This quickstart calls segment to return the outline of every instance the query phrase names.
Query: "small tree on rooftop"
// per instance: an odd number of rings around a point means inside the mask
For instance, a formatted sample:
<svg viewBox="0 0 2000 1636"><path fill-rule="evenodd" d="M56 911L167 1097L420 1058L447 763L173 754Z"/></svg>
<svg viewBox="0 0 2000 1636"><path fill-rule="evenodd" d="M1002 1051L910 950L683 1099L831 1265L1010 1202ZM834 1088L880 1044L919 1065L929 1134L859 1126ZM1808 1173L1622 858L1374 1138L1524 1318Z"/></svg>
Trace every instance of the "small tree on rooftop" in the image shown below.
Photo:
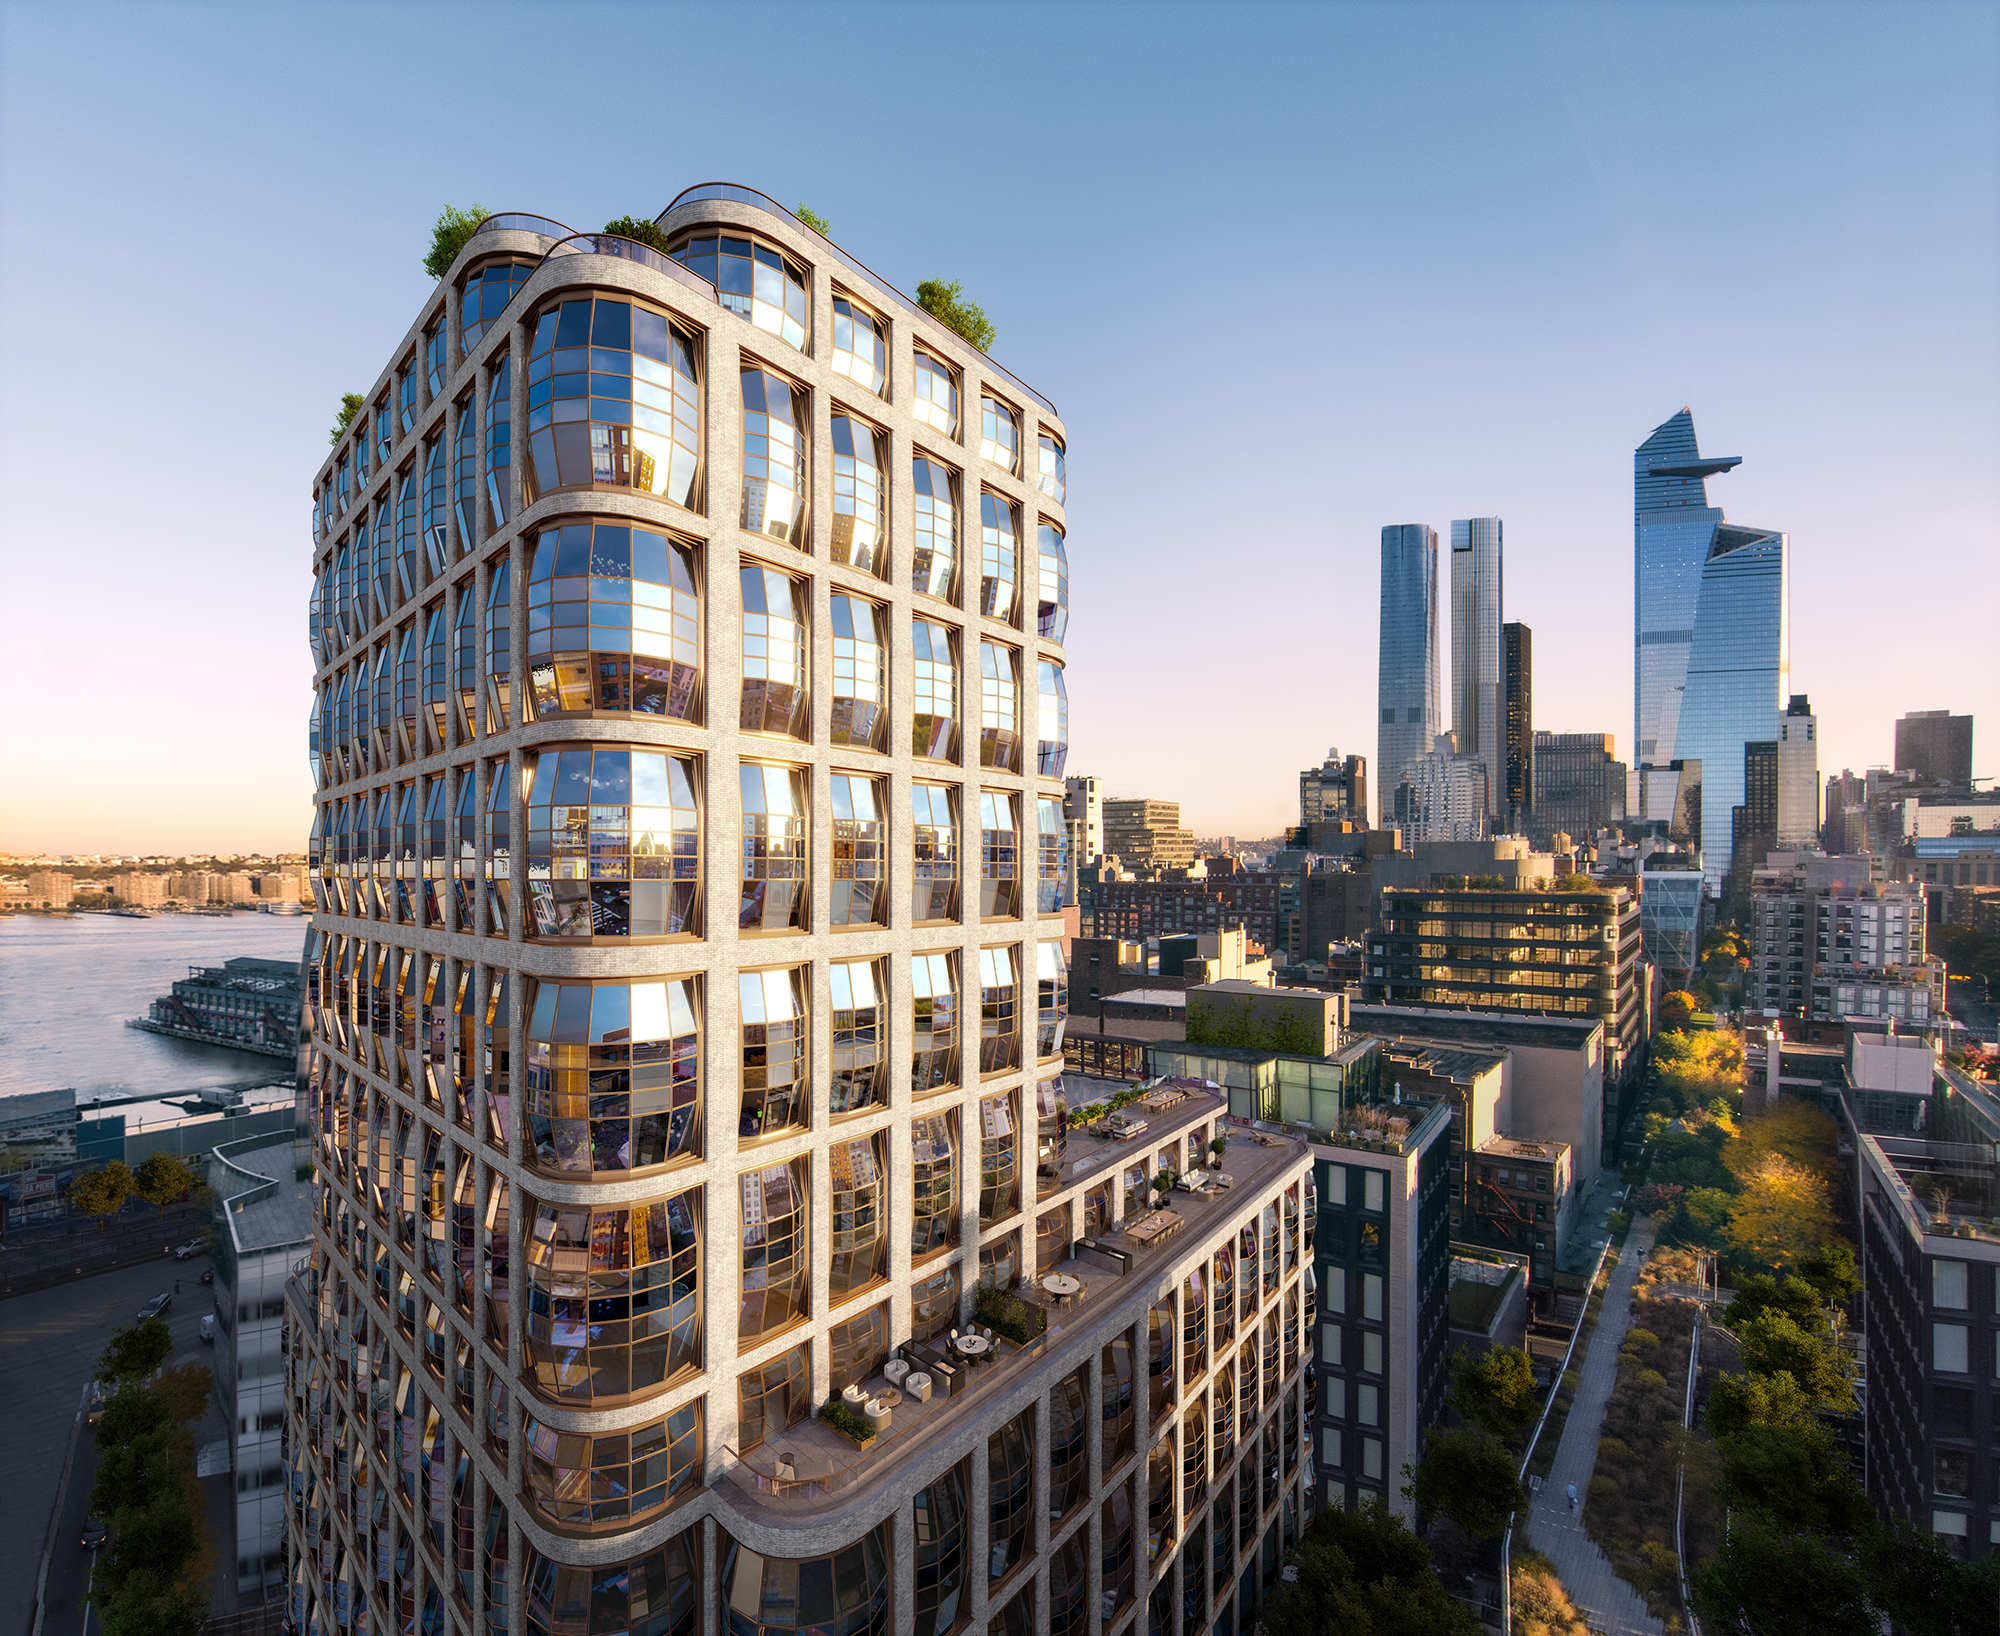
<svg viewBox="0 0 2000 1636"><path fill-rule="evenodd" d="M339 411L330 433L330 446L338 444L366 402L363 395L349 392L342 395Z"/></svg>
<svg viewBox="0 0 2000 1636"><path fill-rule="evenodd" d="M801 202L796 205L793 213L805 225L823 237L831 239L831 227L828 221Z"/></svg>
<svg viewBox="0 0 2000 1636"><path fill-rule="evenodd" d="M946 282L934 279L921 282L917 288L917 304L983 353L989 351L997 333L978 304L964 298L962 281Z"/></svg>
<svg viewBox="0 0 2000 1636"><path fill-rule="evenodd" d="M648 246L664 254L668 251L667 236L653 220L628 215L606 222L603 232L625 238Z"/></svg>
<svg viewBox="0 0 2000 1636"><path fill-rule="evenodd" d="M434 226L432 247L423 262L424 272L433 279L440 279L447 273L461 250L491 213L475 202L469 209L462 211L450 204L445 205Z"/></svg>

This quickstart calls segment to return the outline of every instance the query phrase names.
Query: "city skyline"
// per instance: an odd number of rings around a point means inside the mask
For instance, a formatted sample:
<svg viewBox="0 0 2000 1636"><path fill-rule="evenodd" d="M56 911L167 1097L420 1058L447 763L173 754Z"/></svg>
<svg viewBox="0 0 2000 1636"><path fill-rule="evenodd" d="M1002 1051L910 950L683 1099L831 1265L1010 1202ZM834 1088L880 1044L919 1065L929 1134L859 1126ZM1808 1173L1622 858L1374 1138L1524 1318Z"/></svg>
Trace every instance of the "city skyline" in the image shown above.
<svg viewBox="0 0 2000 1636"><path fill-rule="evenodd" d="M901 29L818 41L771 21L768 66L804 85L919 70L926 51L973 50L1022 82L1022 160L985 178L994 210L1103 221L1132 277L1116 302L1085 294L1074 255L996 239L928 204L955 185L951 146L914 150L903 188L858 177L846 155L906 138L896 111L842 107L848 142L800 143L812 110L743 126L720 87L696 88L676 144L680 175L728 177L811 203L894 284L960 277L1000 329L994 358L1045 391L1099 456L1073 498L1075 592L1108 615L1074 662L1073 762L1113 791L1178 799L1196 832L1273 834L1292 811L1296 768L1334 744L1373 755L1376 663L1365 642L1289 652L1279 611L1312 605L1372 632L1381 527L1498 514L1514 536L1507 613L1536 628L1537 727L1612 734L1631 763L1629 458L1649 428L1691 403L1709 444L1749 458L1727 481L1732 513L1784 523L1795 555L1791 685L1814 697L1825 769L1887 763L1897 716L1929 707L2000 720L2000 680L1912 618L1884 632L1879 680L1841 663L1841 612L1856 594L1881 595L1912 546L1954 604L1992 584L2000 515L1995 190L1994 14L1987 7L1841 8L1802 46L1785 10L1739 9L1724 49L1694 10L1347 8L1283 11L1286 50L1214 13L1136 40L1111 11L1067 18L1060 52L992 10L941 13L921 50ZM302 847L311 789L295 740L310 701L296 541L309 514L296 460L375 365L369 341L419 297L429 225L445 201L541 211L584 228L662 208L678 183L600 179L525 125L467 144L420 66L446 55L468 76L512 71L512 42L425 11L392 64L304 13L127 15L97 42L88 106L32 64L62 59L70 16L15 10L0 85L0 167L16 219L68 237L103 219L200 221L219 242L322 246L338 221L341 253L304 255L280 278L224 286L187 260L154 269L141 325L106 323L95 286L30 258L0 268L17 322L3 332L6 393L0 450L18 542L61 539L68 493L150 524L96 537L86 583L68 551L13 550L8 583L20 606L61 610L9 644L17 695L64 675L64 707L9 718L0 846L19 851ZM1192 422L1131 407L1175 401L1162 337L1279 270L1303 285L1265 346L1216 352L1203 396L1255 408ZM72 434L109 378L224 440L139 439L108 465ZM1257 255L1189 251L1187 199L1222 187L1237 217L1285 223L1285 236ZM387 132L391 113L431 165L395 167L330 152L325 131ZM1237 678L1163 701L1155 678L1221 639ZM1701 177L1699 242L1760 243L1768 256L1703 256L1654 230L1689 210L1687 178ZM1470 283L1422 249L1475 233L1487 247L1484 276ZM210 473L227 465L228 501L161 504ZM597 134L637 142L646 116L615 105ZM326 69L311 85L265 68L309 56ZM685 17L687 48L724 38L722 23ZM549 95L589 83L557 53ZM215 693L217 646L249 685ZM1216 512L1253 526L1217 551ZM369 293L351 314L333 297L358 278ZM185 86L218 90L188 123ZM1210 483L1185 482L1191 439ZM302 344L297 312L328 313Z"/></svg>

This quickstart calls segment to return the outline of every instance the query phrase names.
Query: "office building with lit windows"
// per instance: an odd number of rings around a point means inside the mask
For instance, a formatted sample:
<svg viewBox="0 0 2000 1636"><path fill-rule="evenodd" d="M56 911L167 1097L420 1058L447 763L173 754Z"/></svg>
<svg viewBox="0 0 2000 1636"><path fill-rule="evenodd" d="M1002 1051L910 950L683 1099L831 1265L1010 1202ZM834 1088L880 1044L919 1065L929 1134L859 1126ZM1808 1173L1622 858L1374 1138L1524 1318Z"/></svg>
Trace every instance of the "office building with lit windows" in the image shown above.
<svg viewBox="0 0 2000 1636"><path fill-rule="evenodd" d="M306 962L300 1109L316 1151L311 1250L285 1288L289 1617L296 1633L553 1636L1020 1631L1239 1630L1312 1492L1301 1457L1311 1157L1284 1137L1231 1147L1227 1186L1141 1221L1150 1176L1195 1169L1229 1116L1219 1097L1184 1093L1111 1141L1068 1131L1065 1085L1065 429L1050 403L761 193L705 185L659 216L660 249L523 215L488 217L397 343L313 481L314 921Z"/></svg>

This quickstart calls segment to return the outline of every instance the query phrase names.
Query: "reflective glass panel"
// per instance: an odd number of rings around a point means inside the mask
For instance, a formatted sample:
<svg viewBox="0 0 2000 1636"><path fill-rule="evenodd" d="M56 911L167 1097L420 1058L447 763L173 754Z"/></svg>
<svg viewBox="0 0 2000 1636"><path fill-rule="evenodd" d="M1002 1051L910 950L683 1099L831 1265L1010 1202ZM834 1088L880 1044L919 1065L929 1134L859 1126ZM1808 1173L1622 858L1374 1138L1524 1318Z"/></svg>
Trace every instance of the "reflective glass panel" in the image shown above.
<svg viewBox="0 0 2000 1636"><path fill-rule="evenodd" d="M834 414L831 427L834 459L832 561L881 577L886 577L886 512L883 464L889 445L885 434L844 414Z"/></svg>
<svg viewBox="0 0 2000 1636"><path fill-rule="evenodd" d="M1018 625L1017 598L1018 515L1011 501L990 492L981 492L981 614L1005 623Z"/></svg>
<svg viewBox="0 0 2000 1636"><path fill-rule="evenodd" d="M696 720L700 621L693 549L663 534L624 523L583 519L542 528L531 538L527 652L531 690L537 717L605 712L655 715L682 721Z"/></svg>
<svg viewBox="0 0 2000 1636"><path fill-rule="evenodd" d="M958 510L956 473L920 454L913 458L914 502L914 538L912 560L912 580L915 591L947 601L956 601L956 571L958 551Z"/></svg>
<svg viewBox="0 0 2000 1636"><path fill-rule="evenodd" d="M557 489L599 486L634 489L692 507L700 446L700 401L694 339L662 314L635 303L578 297L545 309L537 318L530 350L528 399L529 501Z"/></svg>
<svg viewBox="0 0 2000 1636"><path fill-rule="evenodd" d="M807 271L771 245L747 235L703 232L685 241L670 252L672 258L715 285L721 305L800 350L805 350L809 324Z"/></svg>
<svg viewBox="0 0 2000 1636"><path fill-rule="evenodd" d="M582 1176L641 1169L699 1152L699 1003L693 978L602 984L531 980L527 995L526 1134L536 1166L546 1171Z"/></svg>
<svg viewBox="0 0 2000 1636"><path fill-rule="evenodd" d="M528 895L532 937L558 939L612 939L675 936L699 931L700 853L696 762L656 751L574 745L528 751Z"/></svg>
<svg viewBox="0 0 2000 1636"><path fill-rule="evenodd" d="M916 419L931 426L949 438L957 437L959 418L959 391L956 373L950 367L926 352L919 350L914 353L914 398L912 412Z"/></svg>
<svg viewBox="0 0 2000 1636"><path fill-rule="evenodd" d="M884 827L880 805L881 789L875 781L864 776L835 773L830 778L830 792L833 808L831 924L839 927L886 923L886 897L884 887Z"/></svg>
<svg viewBox="0 0 2000 1636"><path fill-rule="evenodd" d="M805 394L779 375L757 368L744 368L741 373L741 445L742 481L739 526L745 530L803 547L806 543L803 531L807 493L807 443L810 425Z"/></svg>
<svg viewBox="0 0 2000 1636"><path fill-rule="evenodd" d="M885 746L887 733L886 654L885 608L861 599L835 592L829 601L833 633L833 664L830 731L832 743L878 750Z"/></svg>
<svg viewBox="0 0 2000 1636"><path fill-rule="evenodd" d="M1010 406L991 396L981 396L981 456L1011 474L1019 475L1020 422L1018 414Z"/></svg>
<svg viewBox="0 0 2000 1636"><path fill-rule="evenodd" d="M1018 770L1020 763L1017 654L1012 648L984 641L980 642L981 696L980 765L998 770Z"/></svg>
<svg viewBox="0 0 2000 1636"><path fill-rule="evenodd" d="M746 563L741 570L743 669L740 706L741 729L804 739L809 729L806 684L806 636L809 587L775 570Z"/></svg>
<svg viewBox="0 0 2000 1636"><path fill-rule="evenodd" d="M1037 617L1037 635L1059 644L1065 640L1068 615L1068 574L1065 540L1061 531L1045 521L1038 526L1039 587Z"/></svg>
<svg viewBox="0 0 2000 1636"><path fill-rule="evenodd" d="M742 808L742 867L739 909L739 930L797 929L803 926L807 895L807 814L804 774L796 769L745 762L739 771Z"/></svg>
<svg viewBox="0 0 2000 1636"><path fill-rule="evenodd" d="M854 381L877 396L883 396L886 379L886 326L873 313L844 295L836 293L833 298L834 322L834 343L831 364L834 373Z"/></svg>

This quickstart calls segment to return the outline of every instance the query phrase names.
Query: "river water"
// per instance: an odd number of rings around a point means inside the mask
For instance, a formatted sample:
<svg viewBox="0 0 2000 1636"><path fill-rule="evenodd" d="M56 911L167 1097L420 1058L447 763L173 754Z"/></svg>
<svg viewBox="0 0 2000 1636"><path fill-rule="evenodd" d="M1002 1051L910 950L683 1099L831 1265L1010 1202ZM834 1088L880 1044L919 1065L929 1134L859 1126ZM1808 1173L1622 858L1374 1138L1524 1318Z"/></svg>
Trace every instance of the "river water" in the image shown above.
<svg viewBox="0 0 2000 1636"><path fill-rule="evenodd" d="M310 923L305 916L173 914L137 919L94 913L67 920L33 916L0 917L0 1095L67 1088L86 1094L108 1091L156 1094L209 1086L269 1084L292 1070L280 1060L126 1028L125 1019L147 1015L150 1004L193 966L217 965L240 955L297 961Z"/></svg>

